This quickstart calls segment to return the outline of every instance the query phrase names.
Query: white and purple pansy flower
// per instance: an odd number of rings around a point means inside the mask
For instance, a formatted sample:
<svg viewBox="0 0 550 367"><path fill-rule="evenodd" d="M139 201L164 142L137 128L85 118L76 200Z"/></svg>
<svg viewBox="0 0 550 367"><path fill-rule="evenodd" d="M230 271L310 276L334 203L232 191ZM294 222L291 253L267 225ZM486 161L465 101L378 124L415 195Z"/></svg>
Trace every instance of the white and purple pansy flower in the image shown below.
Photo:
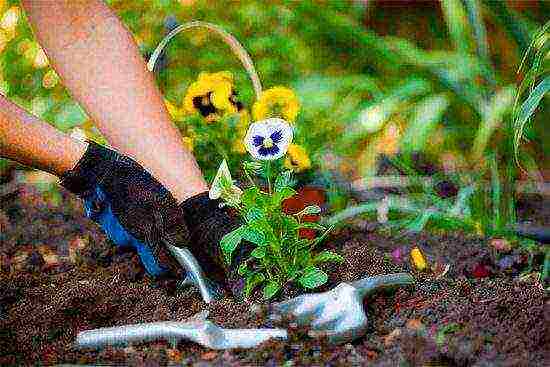
<svg viewBox="0 0 550 367"><path fill-rule="evenodd" d="M293 133L292 128L289 123L279 118L271 118L251 124L245 138L245 145L247 150L254 158L262 160L275 160L280 158L286 153L293 138Z"/></svg>

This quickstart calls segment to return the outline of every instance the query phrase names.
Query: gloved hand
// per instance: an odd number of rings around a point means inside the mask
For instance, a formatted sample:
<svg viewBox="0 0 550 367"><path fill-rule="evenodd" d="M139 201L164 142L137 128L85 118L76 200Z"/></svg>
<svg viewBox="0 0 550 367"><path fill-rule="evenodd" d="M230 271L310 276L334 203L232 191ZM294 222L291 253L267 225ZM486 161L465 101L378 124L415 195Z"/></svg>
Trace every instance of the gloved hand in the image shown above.
<svg viewBox="0 0 550 367"><path fill-rule="evenodd" d="M238 266L253 250L254 246L243 240L233 255L231 264L226 264L219 244L221 239L228 233L237 228L242 224L238 216L225 207L220 209L220 200L211 200L207 191L188 199L180 205L190 234L190 242L191 250L203 267L206 274L214 280L225 285L236 296L241 298L244 287L244 282L237 272Z"/></svg>
<svg viewBox="0 0 550 367"><path fill-rule="evenodd" d="M181 273L181 269L165 248L164 240L179 247L188 243L189 235L180 209L169 191L136 162L127 157L90 141L87 150L74 169L61 176L61 185L84 200L86 213L90 218L99 223L112 241L118 246L128 246L136 249L147 272L154 277L166 276L170 273Z"/></svg>

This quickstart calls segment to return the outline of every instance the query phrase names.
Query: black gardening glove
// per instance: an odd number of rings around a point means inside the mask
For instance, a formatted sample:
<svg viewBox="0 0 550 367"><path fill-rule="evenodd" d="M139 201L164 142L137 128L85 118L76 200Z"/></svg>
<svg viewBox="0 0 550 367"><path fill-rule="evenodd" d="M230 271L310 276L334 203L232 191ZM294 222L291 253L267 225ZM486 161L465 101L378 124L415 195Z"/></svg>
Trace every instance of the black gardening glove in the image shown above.
<svg viewBox="0 0 550 367"><path fill-rule="evenodd" d="M227 207L220 208L221 200L211 200L207 191L184 201L181 205L185 220L190 233L190 247L192 252L198 258L201 265L206 266L205 273L214 279L225 284L235 296L241 297L244 286L244 282L238 274L238 266L250 253L253 249L253 245L245 241L240 244L233 254L231 264L226 264L219 244L221 239L228 233L236 229L242 224L237 215L232 213ZM223 268L223 274L218 270Z"/></svg>
<svg viewBox="0 0 550 367"><path fill-rule="evenodd" d="M187 244L189 236L181 211L171 193L135 161L128 157L90 141L87 150L74 169L61 176L61 185L76 194L84 200L87 215L100 224L106 233L117 246L132 247L136 249L145 268L149 274L158 279L166 279L170 276L182 277L182 271L177 263L168 252L165 243L167 241L176 246L182 246Z"/></svg>

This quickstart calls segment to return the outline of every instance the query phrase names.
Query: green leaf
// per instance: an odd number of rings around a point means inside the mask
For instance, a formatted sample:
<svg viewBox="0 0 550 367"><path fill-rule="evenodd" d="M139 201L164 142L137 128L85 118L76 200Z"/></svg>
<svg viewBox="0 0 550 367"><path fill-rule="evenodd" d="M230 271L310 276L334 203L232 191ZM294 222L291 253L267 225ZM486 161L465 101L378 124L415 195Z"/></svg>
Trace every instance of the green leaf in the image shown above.
<svg viewBox="0 0 550 367"><path fill-rule="evenodd" d="M264 212L260 209L256 207L253 207L249 209L246 215L246 219L248 223L249 222L263 218L265 216Z"/></svg>
<svg viewBox="0 0 550 367"><path fill-rule="evenodd" d="M250 270L248 269L247 264L248 263L244 262L243 263L239 265L238 270L238 274L241 276L245 276L249 274L250 274Z"/></svg>
<svg viewBox="0 0 550 367"><path fill-rule="evenodd" d="M423 150L428 143L443 115L449 105L449 98L444 94L437 94L425 98L415 106L412 117L408 125L405 133L400 142L402 151L409 153Z"/></svg>
<svg viewBox="0 0 550 367"><path fill-rule="evenodd" d="M257 174L261 172L262 170L262 164L256 161L243 161L242 164L243 168L246 172L251 173Z"/></svg>
<svg viewBox="0 0 550 367"><path fill-rule="evenodd" d="M470 50L470 31L466 12L461 1L459 0L443 0L441 3L441 8L448 27L450 37L454 44L454 48L462 54L467 54Z"/></svg>
<svg viewBox="0 0 550 367"><path fill-rule="evenodd" d="M287 170L282 172L282 173L278 175L275 181L275 192L279 192L283 190L284 188L288 187L293 186L292 173L292 171L288 170Z"/></svg>
<svg viewBox="0 0 550 367"><path fill-rule="evenodd" d="M407 224L406 229L411 232L416 233L422 231L432 217L434 213L434 212L430 210L426 210L416 217L409 223Z"/></svg>
<svg viewBox="0 0 550 367"><path fill-rule="evenodd" d="M243 233L245 232L246 228L245 226L242 226L225 235L220 242L220 245L226 261L228 264L231 262L231 258L232 254L237 247L241 241L243 237Z"/></svg>
<svg viewBox="0 0 550 367"><path fill-rule="evenodd" d="M324 220L324 224L335 225L344 221L362 214L376 211L379 205L379 202L368 202L370 203L363 204L356 206L351 206L337 213L331 217Z"/></svg>
<svg viewBox="0 0 550 367"><path fill-rule="evenodd" d="M86 121L87 117L85 112L78 104L74 103L68 103L61 108L60 112L56 115L54 119L55 125L59 130L65 131L75 126L80 125Z"/></svg>
<svg viewBox="0 0 550 367"><path fill-rule="evenodd" d="M517 150L523 136L523 131L525 126L529 119L534 113L540 102L545 95L550 89L550 76L548 76L540 82L533 90L529 95L526 101L522 104L517 113L515 118L514 127L515 131L514 142L515 149Z"/></svg>
<svg viewBox="0 0 550 367"><path fill-rule="evenodd" d="M268 282L268 284L264 287L263 292L263 298L265 299L269 299L273 297L281 288L281 284L275 281L272 280Z"/></svg>
<svg viewBox="0 0 550 367"><path fill-rule="evenodd" d="M288 278L289 281L294 281L299 274L300 274L300 270L298 266L294 265L290 265L287 271Z"/></svg>
<svg viewBox="0 0 550 367"><path fill-rule="evenodd" d="M326 283L328 279L328 275L320 269L314 266L310 266L304 270L304 274L297 280L303 287L311 289L316 288Z"/></svg>
<svg viewBox="0 0 550 367"><path fill-rule="evenodd" d="M265 233L263 233L257 229L248 225L247 225L243 231L241 235L244 240L248 241L257 245L262 246L266 244L266 238L264 234Z"/></svg>
<svg viewBox="0 0 550 367"><path fill-rule="evenodd" d="M334 252L330 251L323 251L312 260L316 263L329 262L343 262L344 258L340 255Z"/></svg>
<svg viewBox="0 0 550 367"><path fill-rule="evenodd" d="M498 128L502 125L502 121L511 109L513 105L515 91L515 87L512 85L502 88L493 95L491 99L482 105L482 120L478 129L473 143L472 152L474 159L479 159L483 154L491 140Z"/></svg>
<svg viewBox="0 0 550 367"><path fill-rule="evenodd" d="M263 241L269 241L274 239L275 237L273 232L273 228L270 224L266 219L267 218L260 218L262 219L252 221L248 223L247 227L256 231L260 233L264 236L265 240ZM256 244L262 245L265 243L258 243Z"/></svg>
<svg viewBox="0 0 550 367"><path fill-rule="evenodd" d="M296 263L302 268L307 266L310 265L311 261L311 254L309 249L308 248L304 248L304 249L299 250L296 256Z"/></svg>
<svg viewBox="0 0 550 367"><path fill-rule="evenodd" d="M251 207L255 205L257 196L258 196L259 190L258 188L254 187L250 188L245 189L241 198L242 202L245 206L246 207Z"/></svg>
<svg viewBox="0 0 550 367"><path fill-rule="evenodd" d="M265 281L265 276L261 273L254 273L247 277L245 281L245 285L244 292L245 297L248 297L254 288L259 285Z"/></svg>
<svg viewBox="0 0 550 367"><path fill-rule="evenodd" d="M287 233L291 233L295 231L299 228L299 224L295 218L291 216L287 215L283 215L282 217L281 215L281 223L283 231Z"/></svg>
<svg viewBox="0 0 550 367"><path fill-rule="evenodd" d="M300 228L311 229L322 231L326 231L326 227L315 222L304 222L300 224Z"/></svg>
<svg viewBox="0 0 550 367"><path fill-rule="evenodd" d="M295 214L296 216L313 215L319 214L321 213L321 209L319 206L315 205L309 205L299 212L300 213Z"/></svg>
<svg viewBox="0 0 550 367"><path fill-rule="evenodd" d="M265 257L266 255L266 248L264 247L258 247L251 252L250 256L255 257L253 258L261 259Z"/></svg>
<svg viewBox="0 0 550 367"><path fill-rule="evenodd" d="M287 199L295 195L296 191L293 189L289 187L285 187L281 189L281 191L273 193L272 202L273 207L278 208L279 208L282 202Z"/></svg>

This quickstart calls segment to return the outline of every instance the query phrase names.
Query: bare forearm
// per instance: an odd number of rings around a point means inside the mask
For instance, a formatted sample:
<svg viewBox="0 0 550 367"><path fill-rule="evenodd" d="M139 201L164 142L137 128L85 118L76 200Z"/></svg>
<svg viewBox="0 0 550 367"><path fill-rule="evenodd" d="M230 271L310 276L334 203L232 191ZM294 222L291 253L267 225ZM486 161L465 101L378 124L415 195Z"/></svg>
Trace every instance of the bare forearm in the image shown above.
<svg viewBox="0 0 550 367"><path fill-rule="evenodd" d="M0 156L14 160L26 165L52 173L58 176L73 168L84 153L87 144L74 139L58 131L48 124L31 115L0 95Z"/></svg>
<svg viewBox="0 0 550 367"><path fill-rule="evenodd" d="M206 190L206 185L194 158L183 146L179 131L173 126L152 76L146 69L145 65L131 36L114 14L101 1L61 0L57 1L23 0L23 4L39 40L64 83L75 97L84 107L113 147L137 160L173 192L175 197L181 200Z"/></svg>

